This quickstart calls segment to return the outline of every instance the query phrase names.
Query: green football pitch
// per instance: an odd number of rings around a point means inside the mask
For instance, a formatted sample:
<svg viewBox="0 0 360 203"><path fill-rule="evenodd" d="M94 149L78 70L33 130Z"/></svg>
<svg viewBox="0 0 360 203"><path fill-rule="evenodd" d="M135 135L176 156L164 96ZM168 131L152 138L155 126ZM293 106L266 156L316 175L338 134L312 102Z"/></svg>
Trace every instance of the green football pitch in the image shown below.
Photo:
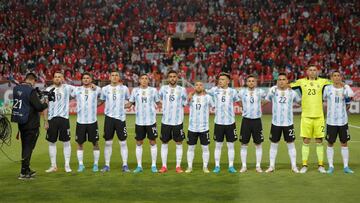
<svg viewBox="0 0 360 203"><path fill-rule="evenodd" d="M63 163L62 143L58 143L57 164L59 168L58 172L49 174L44 172L49 166L48 145L45 139L45 132L41 128L41 133L32 157L31 168L37 171L37 176L34 180L22 181L17 179L20 168L19 162L13 162L7 159L4 154L0 153L0 202L185 202L316 202L358 202L360 197L359 189L360 183L360 115L351 115L349 119L351 139L349 143L350 151L350 166L356 174L344 174L342 170L342 162L339 143L335 143L335 173L331 175L317 173L317 161L314 144L311 145L309 162L310 166L308 173L304 174L295 174L290 171L290 165L286 144L282 140L279 146L275 172L271 174L259 174L255 172L255 152L253 144L250 144L248 155L248 172L244 174L228 174L227 169L227 150L225 144L222 151L221 164L222 170L220 174L203 174L202 169L201 147L198 143L196 150L193 174L175 174L175 146L173 142L169 144L168 166L169 172L165 174L152 174L150 170L150 150L148 142L144 143L143 154L143 162L144 172L140 174L126 173L121 173L121 159L118 141L114 142L111 163L111 173L95 173L91 171L93 159L91 143L86 143L84 149L84 161L86 168L85 173L77 173L76 145L74 140L76 117L71 116L72 150L71 165L73 173L64 173ZM129 157L129 169L134 169L136 165L134 131L134 116L130 114L127 118ZM270 115L264 115L263 120L264 135L262 168L266 169L269 162L268 154L270 143L268 139L271 120ZM14 139L18 129L13 124L12 146L4 146L3 150L13 159L20 160L20 141ZM300 116L295 116L295 120L297 155L297 164L301 164L301 141L299 133ZM240 143L236 141L235 168L240 169ZM213 141L210 145L210 169L214 168ZM183 169L187 167L186 156L187 147L185 143L182 163ZM103 152L104 142L101 138L100 145L101 151L100 168L104 163ZM99 132L103 132L103 116L99 116ZM161 164L159 140L157 165L159 169ZM213 130L213 117L210 118L210 134ZM237 115L237 128L239 129L241 118ZM187 129L188 117L185 117L184 129ZM161 117L158 116L158 129L160 129ZM323 152L326 158L326 151Z"/></svg>

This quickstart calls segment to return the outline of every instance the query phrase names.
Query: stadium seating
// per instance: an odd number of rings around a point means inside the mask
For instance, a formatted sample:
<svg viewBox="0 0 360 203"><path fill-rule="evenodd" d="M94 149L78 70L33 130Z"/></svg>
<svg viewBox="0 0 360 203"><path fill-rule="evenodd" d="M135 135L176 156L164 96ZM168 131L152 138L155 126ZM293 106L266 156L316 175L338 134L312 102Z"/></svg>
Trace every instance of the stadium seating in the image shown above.
<svg viewBox="0 0 360 203"><path fill-rule="evenodd" d="M323 5L291 1L253 1L175 0L171 1L163 0L132 0L128 1L102 0L65 0L61 1L51 0L36 1L24 0L20 1L10 0L0 3L0 80L5 80L11 77L21 80L22 74L30 70L37 72L43 81L49 80L53 72L60 69L64 70L67 80L78 80L82 71L92 71L96 80L105 80L109 78L108 69L119 69L127 82L133 83L141 72L151 72L152 84L159 86L164 74L170 68L179 69L183 77L191 81L199 79L213 83L216 74L222 71L231 72L234 78L234 86L242 85L247 74L259 75L260 83L264 84L277 78L278 71L287 71L291 80L305 76L302 68L311 63L322 67L322 75L326 76L331 69L340 69L346 79L359 82L359 67L360 63L359 46L359 17L355 12L360 9L358 1L323 1ZM169 22L197 22L193 48L165 51L165 43L169 36L168 29ZM146 60L146 53L158 53L162 56L156 60Z"/></svg>

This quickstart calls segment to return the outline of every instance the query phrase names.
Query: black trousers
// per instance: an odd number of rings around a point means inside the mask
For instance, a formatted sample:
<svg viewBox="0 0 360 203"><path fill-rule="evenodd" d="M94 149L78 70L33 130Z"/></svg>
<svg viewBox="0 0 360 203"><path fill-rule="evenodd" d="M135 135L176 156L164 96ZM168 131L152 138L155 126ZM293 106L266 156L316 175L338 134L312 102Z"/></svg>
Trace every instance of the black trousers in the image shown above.
<svg viewBox="0 0 360 203"><path fill-rule="evenodd" d="M21 169L21 173L24 174L28 173L30 170L30 162L33 150L35 147L39 134L39 129L26 129L28 130L23 129L23 131L20 127L21 140L22 148L22 156Z"/></svg>

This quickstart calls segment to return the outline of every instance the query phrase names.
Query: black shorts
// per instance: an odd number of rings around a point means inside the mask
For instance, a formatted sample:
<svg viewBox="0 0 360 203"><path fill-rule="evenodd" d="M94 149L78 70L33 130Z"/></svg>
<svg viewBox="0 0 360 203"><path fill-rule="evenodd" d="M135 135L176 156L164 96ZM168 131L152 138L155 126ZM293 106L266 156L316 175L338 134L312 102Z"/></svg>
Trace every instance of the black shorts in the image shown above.
<svg viewBox="0 0 360 203"><path fill-rule="evenodd" d="M126 122L111 117L105 116L104 131L104 136L105 141L108 141L113 139L115 131L119 140L122 141L126 140L127 136Z"/></svg>
<svg viewBox="0 0 360 203"><path fill-rule="evenodd" d="M92 142L94 144L99 140L98 127L98 125L96 121L95 123L89 124L81 124L77 123L76 128L76 141L78 144L82 144L86 141Z"/></svg>
<svg viewBox="0 0 360 203"><path fill-rule="evenodd" d="M341 126L337 126L327 125L326 130L326 139L328 142L328 143L332 144L336 142L337 135L339 135L339 138L341 143L345 143L350 140L350 136L348 128L348 124Z"/></svg>
<svg viewBox="0 0 360 203"><path fill-rule="evenodd" d="M65 118L59 117L55 117L48 121L49 125L46 136L46 140L50 142L55 143L57 140L58 139L61 141L66 142L70 140L70 127L69 120Z"/></svg>
<svg viewBox="0 0 360 203"><path fill-rule="evenodd" d="M264 140L263 134L262 131L262 123L260 118L256 119L252 119L244 118L242 120L241 127L240 138L240 142L243 144L248 144L250 140L251 135L255 144L261 144Z"/></svg>
<svg viewBox="0 0 360 203"><path fill-rule="evenodd" d="M217 142L223 142L224 140L225 135L226 137L226 141L229 142L233 142L237 140L236 127L235 123L234 123L230 125L219 125L215 123L214 132L214 140Z"/></svg>
<svg viewBox="0 0 360 203"><path fill-rule="evenodd" d="M276 143L280 141L282 133L283 133L284 136L284 140L289 143L290 142L294 142L295 140L295 132L294 127L293 125L287 126L277 126L272 124L271 127L270 136L269 138L271 142Z"/></svg>
<svg viewBox="0 0 360 203"><path fill-rule="evenodd" d="M177 125L170 125L162 124L161 127L161 135L160 140L165 143L167 143L172 139L176 142L182 142L185 138L185 134L183 130L183 124Z"/></svg>
<svg viewBox="0 0 360 203"><path fill-rule="evenodd" d="M135 125L135 135L136 133L135 139L138 141L144 140L146 138L146 134L149 140L155 140L158 136L157 128L156 126L156 122L155 124L146 126Z"/></svg>
<svg viewBox="0 0 360 203"><path fill-rule="evenodd" d="M197 143L198 137L200 140L201 145L208 145L210 144L210 140L209 131L201 132L193 132L189 130L188 133L188 139L187 144L190 145L196 145Z"/></svg>

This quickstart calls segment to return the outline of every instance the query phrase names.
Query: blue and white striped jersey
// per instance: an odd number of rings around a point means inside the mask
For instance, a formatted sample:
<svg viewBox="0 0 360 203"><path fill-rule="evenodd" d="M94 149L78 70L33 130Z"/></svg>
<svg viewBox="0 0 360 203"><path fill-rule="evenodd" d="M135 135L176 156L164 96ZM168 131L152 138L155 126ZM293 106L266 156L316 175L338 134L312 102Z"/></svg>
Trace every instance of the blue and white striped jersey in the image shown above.
<svg viewBox="0 0 360 203"><path fill-rule="evenodd" d="M255 88L252 92L249 88L241 88L239 92L239 96L241 100L242 104L243 110L242 116L246 118L253 119L261 118L262 115L261 102L264 98L265 99L266 94L265 91L259 88Z"/></svg>
<svg viewBox="0 0 360 203"><path fill-rule="evenodd" d="M129 100L130 95L129 90L126 86L122 85L113 86L109 85L106 86L102 88L101 99L105 101L105 115L122 121L125 121L126 117L126 112L124 106L127 100Z"/></svg>
<svg viewBox="0 0 360 203"><path fill-rule="evenodd" d="M162 110L163 114L162 119L162 123L168 125L179 125L183 123L184 115L184 106L186 105L187 97L186 89L185 88L180 86L176 86L175 88L170 87L169 85L166 85L161 87L159 92L159 96L162 102Z"/></svg>
<svg viewBox="0 0 360 203"><path fill-rule="evenodd" d="M218 87L214 87L209 90L207 90L207 93L213 98L215 105L215 124L222 125L230 125L234 123L235 123L234 102L240 101L236 90L232 88L229 87L225 89Z"/></svg>
<svg viewBox="0 0 360 203"><path fill-rule="evenodd" d="M204 132L209 130L209 119L210 107L214 107L214 105L213 98L209 95L208 94L204 95L200 95L194 94L196 95L193 95L192 99L189 104L190 108L189 125L189 131L196 132Z"/></svg>
<svg viewBox="0 0 360 203"><path fill-rule="evenodd" d="M341 126L347 124L348 122L348 117L346 109L346 103L345 98L348 97L353 97L354 93L351 88L347 85L346 85L342 88L336 88L332 85L330 85L325 87L324 91L323 98L327 103L327 116L326 123L329 125L337 126Z"/></svg>
<svg viewBox="0 0 360 203"><path fill-rule="evenodd" d="M137 87L132 90L132 91L129 102L135 103L136 121L136 125L146 126L155 124L156 122L156 103L160 101L157 90L156 89L152 87L148 87L144 89L140 88L141 87Z"/></svg>
<svg viewBox="0 0 360 203"><path fill-rule="evenodd" d="M101 93L101 89L100 87L92 88L86 88L83 86L79 86L81 87L76 87L72 94L73 97L75 97L77 104L77 123L82 124L91 124L96 122L97 120L97 109L98 99Z"/></svg>
<svg viewBox="0 0 360 203"><path fill-rule="evenodd" d="M50 120L55 117L61 117L67 119L69 118L69 102L71 94L75 88L75 87L70 85L64 84L63 84L58 87L54 85L50 86L45 90L49 91L54 88L55 88L54 93L55 91L55 101L51 101L49 102L48 113L48 119Z"/></svg>
<svg viewBox="0 0 360 203"><path fill-rule="evenodd" d="M272 124L276 126L288 126L293 125L293 104L294 102L299 103L301 100L300 96L293 90L291 89L280 90L276 87L278 86L275 86L271 87L265 99L268 101L272 102Z"/></svg>

